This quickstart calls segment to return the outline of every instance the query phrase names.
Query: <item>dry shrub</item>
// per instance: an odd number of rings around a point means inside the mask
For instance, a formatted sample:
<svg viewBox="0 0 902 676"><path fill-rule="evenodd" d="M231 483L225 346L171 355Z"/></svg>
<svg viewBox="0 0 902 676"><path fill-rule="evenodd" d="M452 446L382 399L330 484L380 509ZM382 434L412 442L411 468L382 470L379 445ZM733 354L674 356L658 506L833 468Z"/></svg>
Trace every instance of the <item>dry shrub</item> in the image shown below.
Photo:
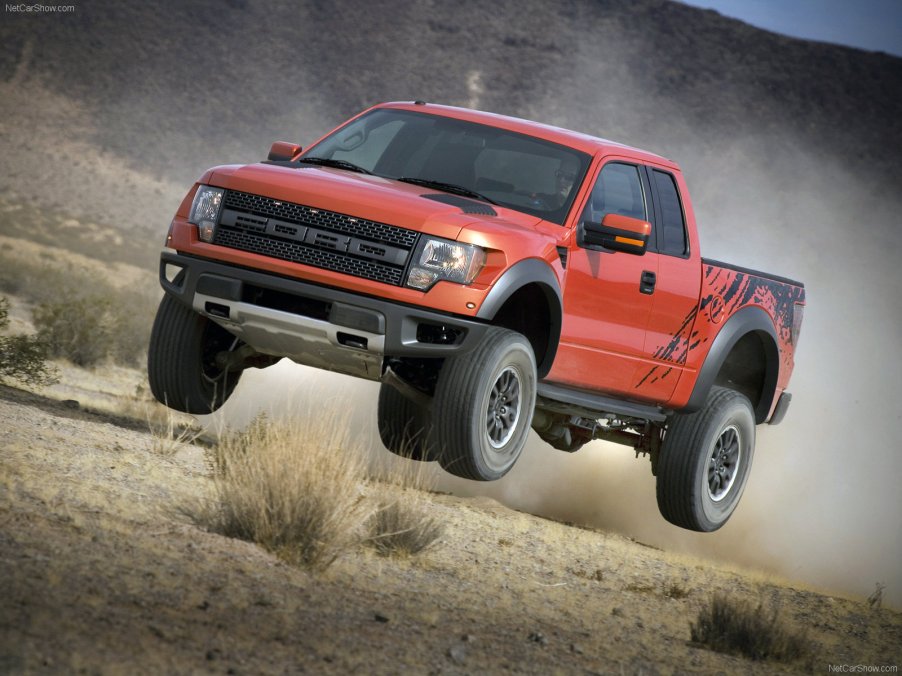
<svg viewBox="0 0 902 676"><path fill-rule="evenodd" d="M40 304L33 313L34 322L40 338L48 347L52 356L64 358L79 366L90 367L108 359L116 363L132 366L142 363L148 342L153 314L153 306L136 298L131 294L109 289L109 295L79 295L80 291L63 291L56 300Z"/></svg>
<svg viewBox="0 0 902 676"><path fill-rule="evenodd" d="M115 325L109 300L98 297L78 298L73 293L63 292L60 299L53 302L43 303L33 311L34 322L40 338L48 347L52 356L66 359L79 366L92 366L103 360L111 353L115 334Z"/></svg>
<svg viewBox="0 0 902 676"><path fill-rule="evenodd" d="M207 527L224 535L257 543L286 560L316 570L324 570L342 554L360 541L360 530L369 515L359 487L363 473L361 455L348 441L336 420L327 418L303 423L271 423L259 417L245 432L224 435L215 449L215 498L193 515Z"/></svg>
<svg viewBox="0 0 902 676"><path fill-rule="evenodd" d="M119 288L66 262L38 263L15 256L13 252L0 251L0 291L18 295L24 300L36 305L33 316L40 340L47 348L49 356L64 358L79 366L93 366L108 359L127 366L138 366L143 363L160 291L152 284Z"/></svg>
<svg viewBox="0 0 902 676"><path fill-rule="evenodd" d="M369 538L368 543L379 553L386 556L393 555L410 556L421 552L435 543L440 538L444 531L443 525L430 515L428 502L424 500L420 492L410 489L397 488L390 490L384 487L378 500L378 507L368 521Z"/></svg>
<svg viewBox="0 0 902 676"><path fill-rule="evenodd" d="M692 640L719 652L747 657L753 660L768 660L788 662L809 657L810 647L804 634L793 631L780 620L776 607L766 611L762 603L755 607L745 601L732 598L722 594L715 594L708 605L701 610L695 623L690 623Z"/></svg>
<svg viewBox="0 0 902 676"><path fill-rule="evenodd" d="M56 369L46 361L48 354L47 346L39 339L32 336L22 335L14 336L0 336L0 382L14 380L28 385L41 386L52 384L59 378ZM9 325L8 312L9 305L7 297L0 297L0 332L6 330Z"/></svg>
<svg viewBox="0 0 902 676"><path fill-rule="evenodd" d="M867 598L867 603L871 609L878 609L882 607L883 593L886 587L884 583L876 583L875 591Z"/></svg>

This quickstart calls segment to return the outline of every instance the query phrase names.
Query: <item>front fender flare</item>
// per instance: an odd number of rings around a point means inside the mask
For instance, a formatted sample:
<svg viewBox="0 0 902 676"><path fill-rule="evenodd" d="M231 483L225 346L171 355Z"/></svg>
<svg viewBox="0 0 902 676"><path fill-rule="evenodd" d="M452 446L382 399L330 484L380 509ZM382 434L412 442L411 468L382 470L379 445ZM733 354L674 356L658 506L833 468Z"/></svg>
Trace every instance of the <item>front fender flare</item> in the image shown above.
<svg viewBox="0 0 902 676"><path fill-rule="evenodd" d="M491 322L507 301L519 290L531 284L536 285L541 291L548 305L550 321L547 347L544 358L537 365L538 377L542 378L550 371L555 357L560 337L562 320L562 296L558 279L554 271L548 263L540 259L533 258L520 261L505 271L489 292L476 316L481 319Z"/></svg>

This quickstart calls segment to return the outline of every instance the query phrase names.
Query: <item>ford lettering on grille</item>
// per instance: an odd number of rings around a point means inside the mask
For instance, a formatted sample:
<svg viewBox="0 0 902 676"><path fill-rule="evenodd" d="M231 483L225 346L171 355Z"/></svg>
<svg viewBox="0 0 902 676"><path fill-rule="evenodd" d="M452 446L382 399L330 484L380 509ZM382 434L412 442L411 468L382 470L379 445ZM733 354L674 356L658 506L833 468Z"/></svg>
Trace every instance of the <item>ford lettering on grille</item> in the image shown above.
<svg viewBox="0 0 902 676"><path fill-rule="evenodd" d="M394 226L246 193L227 191L214 240L216 244L401 286L404 268L419 233Z"/></svg>

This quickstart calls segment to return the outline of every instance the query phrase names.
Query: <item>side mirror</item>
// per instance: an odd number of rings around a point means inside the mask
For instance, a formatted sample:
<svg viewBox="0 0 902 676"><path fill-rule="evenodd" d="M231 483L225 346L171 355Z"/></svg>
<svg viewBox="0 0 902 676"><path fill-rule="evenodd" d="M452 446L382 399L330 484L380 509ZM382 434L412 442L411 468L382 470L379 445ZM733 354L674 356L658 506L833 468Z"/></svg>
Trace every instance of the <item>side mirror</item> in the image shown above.
<svg viewBox="0 0 902 676"><path fill-rule="evenodd" d="M270 161L290 161L302 151L302 147L296 144L285 142L273 142L267 159Z"/></svg>
<svg viewBox="0 0 902 676"><path fill-rule="evenodd" d="M605 215L600 224L586 221L580 226L582 230L581 245L592 245L636 255L643 255L646 251L648 241L651 231L651 226L649 222L623 215L610 213Z"/></svg>

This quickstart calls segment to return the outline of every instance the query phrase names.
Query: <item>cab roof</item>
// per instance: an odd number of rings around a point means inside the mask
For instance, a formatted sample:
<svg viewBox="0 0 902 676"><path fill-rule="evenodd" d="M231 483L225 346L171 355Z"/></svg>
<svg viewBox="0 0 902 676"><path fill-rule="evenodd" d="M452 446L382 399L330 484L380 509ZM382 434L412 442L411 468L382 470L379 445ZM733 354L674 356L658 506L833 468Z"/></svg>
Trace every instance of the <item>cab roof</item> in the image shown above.
<svg viewBox="0 0 902 676"><path fill-rule="evenodd" d="M653 153L602 138L549 125L509 116L452 106L420 102L386 102L372 108L389 108L438 115L487 125L535 137L577 149L592 155L617 155L630 157L639 161L656 163L678 170L679 168L673 161Z"/></svg>

